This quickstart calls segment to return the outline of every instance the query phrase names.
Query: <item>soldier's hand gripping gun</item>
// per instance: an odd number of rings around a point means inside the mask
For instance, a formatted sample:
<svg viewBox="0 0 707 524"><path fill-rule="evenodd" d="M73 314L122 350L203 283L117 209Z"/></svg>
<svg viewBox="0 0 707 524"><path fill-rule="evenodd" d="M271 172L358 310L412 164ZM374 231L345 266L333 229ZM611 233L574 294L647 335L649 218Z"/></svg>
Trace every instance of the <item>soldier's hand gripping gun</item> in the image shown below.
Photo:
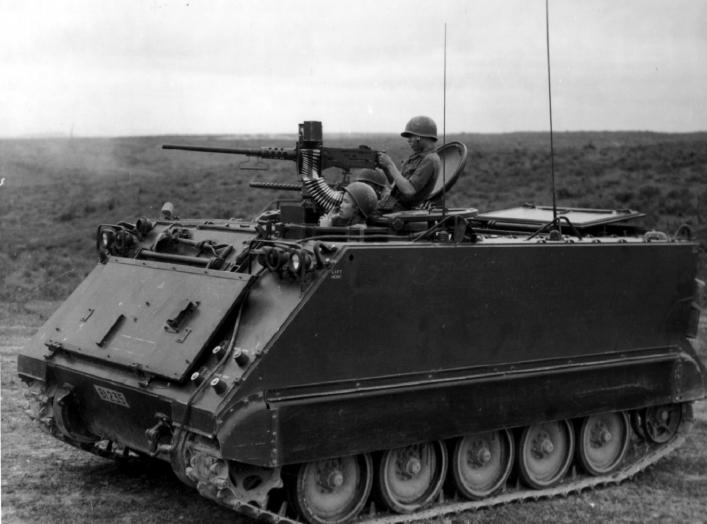
<svg viewBox="0 0 707 524"><path fill-rule="evenodd" d="M225 148L173 145L162 145L163 149L172 149L242 155L259 158L295 161L302 181L302 185L251 182L251 187L261 187L274 189L303 190L303 196L311 198L327 211L340 203L343 195L326 184L320 175L323 170L332 167L340 168L346 171L358 168L374 168L378 166L377 157L378 152L366 146L355 148L335 148L323 146L322 122L316 121L306 121L299 124L298 142L294 148L265 147L261 148Z"/></svg>

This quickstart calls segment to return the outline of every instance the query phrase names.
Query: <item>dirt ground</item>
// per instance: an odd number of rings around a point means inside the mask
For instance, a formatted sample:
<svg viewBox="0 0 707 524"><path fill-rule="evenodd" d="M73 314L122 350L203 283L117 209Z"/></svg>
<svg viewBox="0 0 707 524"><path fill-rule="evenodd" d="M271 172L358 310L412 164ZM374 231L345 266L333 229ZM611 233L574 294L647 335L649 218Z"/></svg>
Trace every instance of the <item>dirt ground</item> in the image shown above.
<svg viewBox="0 0 707 524"><path fill-rule="evenodd" d="M1 431L2 463L2 522L6 524L21 523L148 523L181 522L244 523L249 521L205 499L178 481L166 464L156 463L121 465L75 449L40 432L25 416L21 382L16 375L16 355L36 327L12 324L0 327L0 364L2 377L2 422ZM599 489L560 499L515 504L444 520L451 523L520 522L681 522L707 522L707 401L696 404L696 423L685 444L678 450L649 469L617 487ZM704 339L707 325L703 325L702 334Z"/></svg>

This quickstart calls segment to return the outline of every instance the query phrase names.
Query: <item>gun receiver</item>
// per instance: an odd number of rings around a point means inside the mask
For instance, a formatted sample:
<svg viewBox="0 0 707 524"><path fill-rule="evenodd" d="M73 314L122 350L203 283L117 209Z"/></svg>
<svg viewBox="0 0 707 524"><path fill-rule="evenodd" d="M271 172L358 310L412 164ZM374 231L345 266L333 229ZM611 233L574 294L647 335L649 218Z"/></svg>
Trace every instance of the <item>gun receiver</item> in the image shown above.
<svg viewBox="0 0 707 524"><path fill-rule="evenodd" d="M356 148L339 148L323 147L321 122L313 121L307 121L299 125L299 139L295 148L272 147L252 148L224 148L181 145L163 145L162 149L169 149L204 152L241 155L268 159L289 160L297 162L298 170L302 169L304 156L313 157L319 156L318 165L311 166L319 171L332 167L336 167L346 170L360 168L377 168L377 152L366 146L360 146ZM312 154L318 151L318 155Z"/></svg>

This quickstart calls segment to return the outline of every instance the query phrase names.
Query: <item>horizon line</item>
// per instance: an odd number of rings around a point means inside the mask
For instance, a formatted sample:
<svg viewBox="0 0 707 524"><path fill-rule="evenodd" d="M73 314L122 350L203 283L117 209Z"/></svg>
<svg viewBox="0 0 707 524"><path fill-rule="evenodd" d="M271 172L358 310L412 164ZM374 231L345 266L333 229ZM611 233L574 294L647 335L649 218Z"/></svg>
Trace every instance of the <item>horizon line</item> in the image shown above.
<svg viewBox="0 0 707 524"><path fill-rule="evenodd" d="M110 139L133 138L154 138L167 136L174 137L180 136L187 137L195 137L199 136L210 137L261 137L284 136L297 136L296 132L271 131L273 132L204 132L200 133L174 132L147 133L135 134L78 134L55 132L32 133L0 135L0 140L61 139ZM684 131L663 131L651 129L601 129L553 130L553 134L590 133L615 134L622 133L659 134L670 135L683 135L707 133L707 128ZM502 135L525 134L550 134L549 130L514 130L512 131L467 131L447 132L445 136L466 135ZM383 131L328 131L325 135L351 136L370 135L399 135L399 132Z"/></svg>

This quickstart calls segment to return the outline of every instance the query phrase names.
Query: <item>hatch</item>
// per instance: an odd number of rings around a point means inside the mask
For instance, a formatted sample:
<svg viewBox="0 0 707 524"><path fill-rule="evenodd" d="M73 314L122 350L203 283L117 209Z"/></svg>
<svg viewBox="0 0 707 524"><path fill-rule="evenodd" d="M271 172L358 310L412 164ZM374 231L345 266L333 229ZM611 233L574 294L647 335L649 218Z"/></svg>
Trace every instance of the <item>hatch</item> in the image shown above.
<svg viewBox="0 0 707 524"><path fill-rule="evenodd" d="M43 329L45 342L48 346L123 366L131 367L172 380L183 380L200 353L208 346L211 337L239 301L251 279L251 275L225 272L128 259L111 258L104 264L99 264L49 320Z"/></svg>
<svg viewBox="0 0 707 524"><path fill-rule="evenodd" d="M493 223L500 227L505 226L509 227L526 225L540 227L553 221L553 208L549 206L539 206L527 204L522 206L479 214L474 218ZM571 224L580 229L616 223L643 217L645 214L628 209L617 210L557 207L557 217L566 217Z"/></svg>

